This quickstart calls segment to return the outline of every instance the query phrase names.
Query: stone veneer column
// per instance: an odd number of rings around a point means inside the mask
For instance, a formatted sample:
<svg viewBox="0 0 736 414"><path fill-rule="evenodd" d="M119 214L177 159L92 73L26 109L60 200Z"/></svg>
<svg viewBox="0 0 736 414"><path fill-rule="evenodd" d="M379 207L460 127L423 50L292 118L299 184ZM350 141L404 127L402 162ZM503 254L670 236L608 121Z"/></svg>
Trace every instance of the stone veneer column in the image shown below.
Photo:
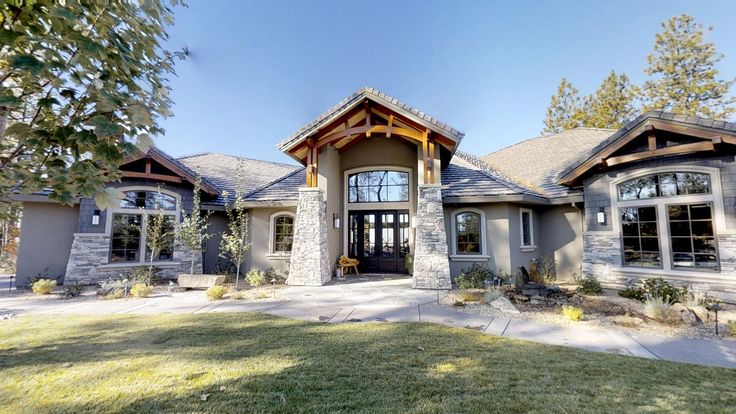
<svg viewBox="0 0 736 414"><path fill-rule="evenodd" d="M295 221L294 237L291 254L289 275L287 281L288 285L313 286L321 286L331 279L330 261L328 247L327 232L326 207L322 190L318 188L305 187L299 189L299 196Z"/></svg>
<svg viewBox="0 0 736 414"><path fill-rule="evenodd" d="M451 289L451 283L448 250L441 193L441 186L437 184L424 184L418 186L417 214L415 219L416 225L414 264L414 272L411 287L423 289Z"/></svg>

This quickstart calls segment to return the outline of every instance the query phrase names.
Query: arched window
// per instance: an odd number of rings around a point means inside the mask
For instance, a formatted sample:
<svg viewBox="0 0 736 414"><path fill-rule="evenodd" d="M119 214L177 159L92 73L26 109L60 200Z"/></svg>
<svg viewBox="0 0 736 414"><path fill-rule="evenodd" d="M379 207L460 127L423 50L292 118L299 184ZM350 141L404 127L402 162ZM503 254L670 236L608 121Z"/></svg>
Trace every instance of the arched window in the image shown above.
<svg viewBox="0 0 736 414"><path fill-rule="evenodd" d="M481 214L473 211L464 211L455 214L454 220L455 226L455 253L459 255L480 255L483 251L483 242Z"/></svg>
<svg viewBox="0 0 736 414"><path fill-rule="evenodd" d="M381 170L379 171L366 171L350 174L348 178L348 202L353 203L403 202L409 201L409 172Z"/></svg>
<svg viewBox="0 0 736 414"><path fill-rule="evenodd" d="M290 213L278 213L272 216L271 225L271 253L282 254L290 253L292 249L294 226L294 216Z"/></svg>
<svg viewBox="0 0 736 414"><path fill-rule="evenodd" d="M109 259L111 263L138 263L150 261L152 252L147 239L149 235L154 236L148 229L157 226L157 244L159 248L154 261L173 261L174 226L178 211L177 197L162 191L142 189L134 190L123 190L123 197L118 207L110 208L110 254ZM155 221L158 216L162 217L160 221Z"/></svg>
<svg viewBox="0 0 736 414"><path fill-rule="evenodd" d="M703 194L709 194L711 191L710 178L709 174L689 172L677 172L673 173L667 173L653 174L629 180L618 185L618 198L622 201L663 197L669 197L682 195Z"/></svg>

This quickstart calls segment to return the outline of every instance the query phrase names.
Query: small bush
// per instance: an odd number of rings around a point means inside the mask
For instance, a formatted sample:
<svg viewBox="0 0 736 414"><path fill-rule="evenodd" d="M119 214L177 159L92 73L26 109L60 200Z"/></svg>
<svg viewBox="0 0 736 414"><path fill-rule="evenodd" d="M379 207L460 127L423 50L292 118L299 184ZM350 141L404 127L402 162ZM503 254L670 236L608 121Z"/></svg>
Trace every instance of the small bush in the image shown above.
<svg viewBox="0 0 736 414"><path fill-rule="evenodd" d="M688 297L688 291L686 287L677 287L673 286L668 282L661 278L649 278L641 281L641 287L630 286L619 292L619 296L645 302L649 296L661 298L667 298L670 304L678 302L686 301Z"/></svg>
<svg viewBox="0 0 736 414"><path fill-rule="evenodd" d="M32 284L32 293L40 295L47 295L52 293L57 284L56 280L46 279L39 279Z"/></svg>
<svg viewBox="0 0 736 414"><path fill-rule="evenodd" d="M66 298L72 298L80 296L83 291L83 286L77 283L76 283L68 285L64 285L63 289L63 297Z"/></svg>
<svg viewBox="0 0 736 414"><path fill-rule="evenodd" d="M736 321L735 321L731 320L733 321L728 321L726 325L729 333L732 337L736 337Z"/></svg>
<svg viewBox="0 0 736 414"><path fill-rule="evenodd" d="M130 292L133 296L141 298L145 298L149 296L150 295L152 291L151 287L148 286L142 283L137 283L131 288Z"/></svg>
<svg viewBox="0 0 736 414"><path fill-rule="evenodd" d="M108 293L103 296L103 300L104 299L108 300L121 299L125 297L125 289L123 288L112 288Z"/></svg>
<svg viewBox="0 0 736 414"><path fill-rule="evenodd" d="M599 281L595 277L591 276L580 279L578 291L581 293L588 295L599 295L602 291L602 287Z"/></svg>
<svg viewBox="0 0 736 414"><path fill-rule="evenodd" d="M549 284L556 280L556 267L557 263L553 255L543 255L539 260L538 266L538 270L544 281L544 283Z"/></svg>
<svg viewBox="0 0 736 414"><path fill-rule="evenodd" d="M135 267L131 273L130 278L134 284L141 283L150 286L154 284L159 278L158 273L160 273L162 269L158 267L154 266L139 266Z"/></svg>
<svg viewBox="0 0 736 414"><path fill-rule="evenodd" d="M584 313L583 309L579 308L573 306L563 305L562 310L563 315L569 320L574 321L582 321Z"/></svg>
<svg viewBox="0 0 736 414"><path fill-rule="evenodd" d="M464 307L466 303L461 300L455 300L452 305L452 306L457 307Z"/></svg>
<svg viewBox="0 0 736 414"><path fill-rule="evenodd" d="M206 290L206 295L208 299L212 301L216 300L220 300L224 297L227 290L224 286L212 286Z"/></svg>
<svg viewBox="0 0 736 414"><path fill-rule="evenodd" d="M476 302L480 301L481 297L481 293L467 290L461 290L458 295L459 295L460 300L464 302Z"/></svg>
<svg viewBox="0 0 736 414"><path fill-rule="evenodd" d="M485 264L475 263L468 268L463 270L463 271L456 279L457 286L461 289L480 289L485 287L485 282L489 280L493 277L493 273L489 266Z"/></svg>
<svg viewBox="0 0 736 414"><path fill-rule="evenodd" d="M500 289L496 288L492 288L485 293L483 299L486 304L490 304L491 303L502 296L503 296L503 292Z"/></svg>
<svg viewBox="0 0 736 414"><path fill-rule="evenodd" d="M414 259L413 254L410 253L406 255L405 262L405 266L409 275L413 275L413 273Z"/></svg>
<svg viewBox="0 0 736 414"><path fill-rule="evenodd" d="M265 299L269 297L268 293L264 291L259 291L254 294L255 299Z"/></svg>
<svg viewBox="0 0 736 414"><path fill-rule="evenodd" d="M644 311L645 315L652 319L663 322L669 321L669 311L672 305L669 298L656 295L650 295L648 294L645 299L644 304Z"/></svg>
<svg viewBox="0 0 736 414"><path fill-rule="evenodd" d="M690 308L695 307L707 307L713 303L713 299L708 296L706 292L689 292L683 299L686 306Z"/></svg>
<svg viewBox="0 0 736 414"><path fill-rule="evenodd" d="M243 300L244 298L244 293L241 291L235 291L235 292L231 294L231 298L235 300Z"/></svg>
<svg viewBox="0 0 736 414"><path fill-rule="evenodd" d="M264 284L266 280L266 276L264 272L259 269L254 268L247 273L245 277L248 283L252 286L256 288Z"/></svg>

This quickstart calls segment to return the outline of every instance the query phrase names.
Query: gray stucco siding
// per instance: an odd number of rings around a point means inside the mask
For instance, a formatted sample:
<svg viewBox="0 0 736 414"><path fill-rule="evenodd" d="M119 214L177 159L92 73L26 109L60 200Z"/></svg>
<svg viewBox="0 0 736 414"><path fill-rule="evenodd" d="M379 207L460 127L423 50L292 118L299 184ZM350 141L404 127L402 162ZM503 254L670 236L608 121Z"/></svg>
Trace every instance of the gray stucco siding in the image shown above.
<svg viewBox="0 0 736 414"><path fill-rule="evenodd" d="M20 241L16 271L17 281L17 286L27 286L34 278L48 278L60 280L64 276L76 228L79 211L79 207L68 207L53 203L39 203L25 202L23 206L23 213L21 225Z"/></svg>

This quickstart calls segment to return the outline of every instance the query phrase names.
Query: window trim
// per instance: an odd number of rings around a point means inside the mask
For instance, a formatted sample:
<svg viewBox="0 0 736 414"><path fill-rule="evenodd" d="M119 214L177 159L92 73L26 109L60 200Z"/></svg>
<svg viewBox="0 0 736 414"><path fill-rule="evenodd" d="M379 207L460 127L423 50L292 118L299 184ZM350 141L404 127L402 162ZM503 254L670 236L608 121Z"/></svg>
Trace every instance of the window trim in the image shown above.
<svg viewBox="0 0 736 414"><path fill-rule="evenodd" d="M664 252L663 254L662 227L660 221L660 210L657 205L647 204L642 205L630 206L618 206L616 213L620 223L621 209L630 208L639 208L654 207L655 215L655 223L657 230L658 247L660 256L660 265L648 267L646 266L641 266L625 265L625 260L624 237L622 231L619 237L621 256L621 267L629 269L647 269L664 270ZM639 254L643 252L640 245ZM637 226L642 222L637 220ZM641 244L641 234L638 238ZM621 222L618 227L621 228L622 224Z"/></svg>
<svg viewBox="0 0 736 414"><path fill-rule="evenodd" d="M480 209L468 207L464 207L453 210L450 217L451 221L451 234L452 246L450 259L454 261L486 261L490 259L488 252L488 243L486 227L486 219L485 212ZM479 253L461 254L457 252L457 234L456 230L457 226L457 221L456 219L458 215L467 212L479 214L481 224L479 237L481 248L481 252Z"/></svg>
<svg viewBox="0 0 736 414"><path fill-rule="evenodd" d="M520 240L520 249L523 251L535 251L537 247L535 243L534 224L534 213L532 209L526 208L520 208L519 211ZM528 212L529 216L529 224L530 244L524 244L524 237L523 214Z"/></svg>
<svg viewBox="0 0 736 414"><path fill-rule="evenodd" d="M400 169L389 167L382 168L376 167L377 168L363 169L359 171L352 171L348 173L346 177L347 183L346 197L345 198L347 203L351 205L360 204L365 204L378 205L386 203L406 203L410 201L411 185L410 172ZM351 176L357 176L357 175L375 172L379 173L384 172L388 173L392 172L406 174L407 178L407 189L406 200L369 201L356 201L354 202L350 201L350 188L351 190L350 180ZM402 187L400 186L387 184L387 187Z"/></svg>
<svg viewBox="0 0 736 414"><path fill-rule="evenodd" d="M646 168L620 173L609 183L609 194L611 202L611 229L610 233L620 241L622 237L621 222L618 211L623 207L656 205L658 217L667 218L666 205L671 204L690 204L706 202L712 203L714 218L715 231L718 236L736 234L736 230L726 228L724 203L721 180L720 169L712 167L705 167L689 164L673 164L665 166ZM677 172L696 172L710 174L711 193L704 194L681 195L622 201L618 200L618 184L636 178L658 173L675 173ZM638 273L644 275L662 275L688 277L696 276L706 278L716 277L720 279L724 277L720 267L718 272L709 270L688 270L673 267L671 261L670 231L667 222L664 227L660 226L660 245L663 263L661 269L623 266L623 249L619 247L622 256L620 262L613 267L612 271L618 273ZM718 260L722 260L720 251Z"/></svg>
<svg viewBox="0 0 736 414"><path fill-rule="evenodd" d="M160 211L164 215L173 217L175 225L181 222L182 199L179 193L163 188L148 186L126 186L115 188L123 192L130 191L141 191L160 192L174 197L176 201L176 210L153 210L124 208L119 206L107 208L106 213L105 230L104 234L108 239L108 253L106 265L117 267L131 267L143 265L150 262L146 259L146 248L147 244L146 235L146 230L148 223L148 216L153 215ZM116 262L112 261L112 227L114 214L128 214L141 215L141 238L140 257L139 261L131 262ZM172 248L172 260L157 261L153 261L153 265L171 265L176 263L174 256L176 252L176 242Z"/></svg>
<svg viewBox="0 0 736 414"><path fill-rule="evenodd" d="M293 211L287 210L282 210L272 213L269 217L269 237L268 252L267 257L271 259L287 259L291 256L291 252L278 252L274 250L274 244L275 220L279 217L284 216L288 216L292 218L294 227L294 233L296 230L296 215ZM293 250L293 244L292 247Z"/></svg>

